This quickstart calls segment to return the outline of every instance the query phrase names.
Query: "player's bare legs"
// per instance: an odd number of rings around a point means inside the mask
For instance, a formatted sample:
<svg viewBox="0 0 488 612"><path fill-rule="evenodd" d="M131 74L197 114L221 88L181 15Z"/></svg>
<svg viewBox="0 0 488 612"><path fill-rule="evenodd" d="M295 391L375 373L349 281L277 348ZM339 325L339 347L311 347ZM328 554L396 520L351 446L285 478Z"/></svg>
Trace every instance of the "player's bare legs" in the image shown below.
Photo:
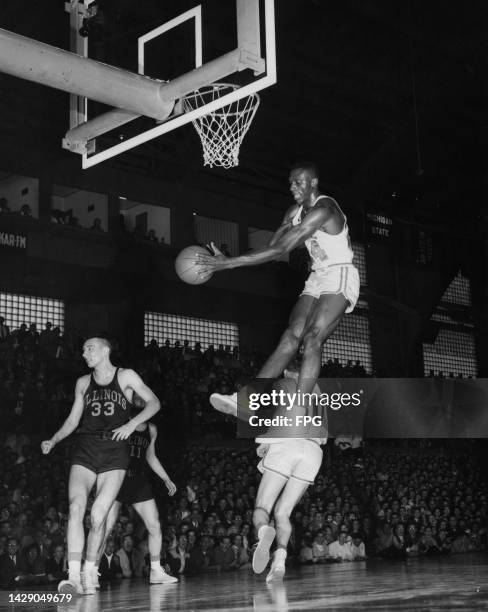
<svg viewBox="0 0 488 612"><path fill-rule="evenodd" d="M309 483L305 481L291 477L287 481L285 486L275 505L274 513L276 530L276 540L277 548L274 554L270 571L266 579L267 582L283 578L285 571L285 562L287 554L287 547L290 539L292 528L290 520L291 513L301 498L308 487Z"/></svg>
<svg viewBox="0 0 488 612"><path fill-rule="evenodd" d="M306 329L308 321L318 300L308 295L302 295L298 300L293 309L289 319L289 324L282 336L277 347L271 355L258 373L257 378L265 378L274 379L281 375L284 370L296 353L299 347ZM237 410L237 393L230 395L223 395L215 393L210 396L210 402L215 409L239 418L246 421L250 415L245 414L245 407L241 406L242 410L240 415Z"/></svg>
<svg viewBox="0 0 488 612"><path fill-rule="evenodd" d="M83 522L85 512L88 498L90 492L96 479L96 474L92 471L81 465L75 464L71 466L68 489L69 493L69 514L67 530L68 561L69 577L67 581L61 581L58 588L62 592L68 592L82 594L81 579L80 575L82 555L85 540Z"/></svg>
<svg viewBox="0 0 488 612"><path fill-rule="evenodd" d="M150 581L152 584L163 583L177 583L177 579L167 574L161 566L161 557L162 537L161 526L159 518L159 513L154 499L150 499L142 502L133 503L133 507L141 517L148 532L148 546L151 566Z"/></svg>
<svg viewBox="0 0 488 612"><path fill-rule="evenodd" d="M141 517L148 532L148 546L151 562L155 562L160 563L160 557L162 541L162 534L158 511L154 498L143 502L138 502L133 504L134 508Z"/></svg>
<svg viewBox="0 0 488 612"><path fill-rule="evenodd" d="M151 568L151 574L150 579L151 583L177 583L177 579L167 574L161 566L162 532L159 517L159 513L154 499L150 499L142 502L133 503L132 506L141 517L148 532L148 547L150 556ZM121 502L115 501L112 506L108 515L104 531L104 538L97 557L97 562L99 562L105 548L106 540L114 527L121 507Z"/></svg>
<svg viewBox="0 0 488 612"><path fill-rule="evenodd" d="M105 523L110 510L120 489L122 483L126 472L125 470L110 470L97 475L97 494L91 510L91 527L88 535L85 567L85 571L87 579L87 593L94 592L94 586L92 583L92 576L94 572L94 568L98 558L99 550L105 535Z"/></svg>
<svg viewBox="0 0 488 612"><path fill-rule="evenodd" d="M258 373L257 378L276 378L281 375L284 370L296 353L301 343L305 332L308 326L307 323L314 311L317 301L314 297L307 295L300 296L291 313L289 320L289 324L282 336L276 348Z"/></svg>
<svg viewBox="0 0 488 612"><path fill-rule="evenodd" d="M253 523L258 539L258 544L253 556L253 570L257 573L261 573L266 567L270 559L269 551L275 536L275 529L269 525L272 509L277 499L287 482L286 477L271 471L265 470L261 479L256 497L255 506L253 513Z"/></svg>
<svg viewBox="0 0 488 612"><path fill-rule="evenodd" d="M324 294L317 300L312 311L303 336L303 357L298 382L298 390L302 393L311 393L316 383L320 373L322 356L322 348L327 339L332 335L349 305L349 301L341 294Z"/></svg>
<svg viewBox="0 0 488 612"><path fill-rule="evenodd" d="M103 532L103 537L102 542L100 546L98 556L97 558L98 562L105 549L106 542L115 525L120 511L121 503L115 500L108 514L104 525Z"/></svg>
<svg viewBox="0 0 488 612"><path fill-rule="evenodd" d="M99 563L105 549L107 541L115 525L120 511L121 503L115 500L109 512L103 528L103 534L101 544L98 551L97 557L93 574L93 581L96 588L99 588L98 571Z"/></svg>

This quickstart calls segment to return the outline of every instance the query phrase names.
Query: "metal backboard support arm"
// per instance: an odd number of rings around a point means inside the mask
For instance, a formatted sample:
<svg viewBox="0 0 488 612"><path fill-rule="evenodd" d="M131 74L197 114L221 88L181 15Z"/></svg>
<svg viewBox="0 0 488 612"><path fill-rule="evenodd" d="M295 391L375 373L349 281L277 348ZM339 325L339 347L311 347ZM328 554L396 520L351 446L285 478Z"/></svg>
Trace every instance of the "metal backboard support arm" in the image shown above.
<svg viewBox="0 0 488 612"><path fill-rule="evenodd" d="M276 82L276 62L274 20L274 0L264 0L265 14L264 28L265 34L266 61L261 57L260 0L236 0L237 18L237 48L215 60L202 65L201 7L197 6L140 37L138 47L139 72L144 73L144 44L190 19L194 19L196 52L195 69L167 83L159 83L159 102L174 105L173 112L157 120L159 124L141 134L127 139L105 150L89 156L88 152L97 136L117 128L129 122L146 113L139 113L132 107L118 108L71 128L67 133L63 142L64 147L83 154L83 167L87 168L140 144L174 129L236 100L241 99L269 86ZM261 78L191 112L181 113L179 101L190 93L245 69L251 69L255 76L267 73ZM123 106L120 101L116 106Z"/></svg>

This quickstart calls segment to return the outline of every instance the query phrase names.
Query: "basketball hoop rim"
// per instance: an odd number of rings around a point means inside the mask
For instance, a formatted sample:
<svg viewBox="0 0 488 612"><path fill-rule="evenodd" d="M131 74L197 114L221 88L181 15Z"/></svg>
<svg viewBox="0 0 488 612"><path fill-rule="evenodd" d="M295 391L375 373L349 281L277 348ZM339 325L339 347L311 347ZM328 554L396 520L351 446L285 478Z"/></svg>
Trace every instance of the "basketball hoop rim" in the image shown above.
<svg viewBox="0 0 488 612"><path fill-rule="evenodd" d="M182 98L183 103L187 102L190 105L195 104L192 108L196 108L205 103L203 96L222 91L225 96L228 92L223 91L228 88L236 91L242 87L236 84L223 82L215 82L204 86L188 94ZM244 98L231 102L220 109L212 112L208 115L217 116L241 115L243 111L249 112L259 105L260 101L260 97L257 92L253 92ZM236 111L232 111L224 110L231 108L234 104L238 105L242 101L252 101L245 108L237 108Z"/></svg>

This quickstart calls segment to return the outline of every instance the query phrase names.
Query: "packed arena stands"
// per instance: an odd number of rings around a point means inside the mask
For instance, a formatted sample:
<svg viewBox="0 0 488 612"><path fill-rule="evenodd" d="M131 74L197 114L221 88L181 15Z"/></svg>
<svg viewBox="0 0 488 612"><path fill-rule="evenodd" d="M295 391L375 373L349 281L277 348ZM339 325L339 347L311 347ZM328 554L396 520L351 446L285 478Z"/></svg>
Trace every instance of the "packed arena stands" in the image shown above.
<svg viewBox="0 0 488 612"><path fill-rule="evenodd" d="M480 445L471 440L428 440L374 441L365 442L360 461L354 449L343 450L329 443L315 486L309 489L294 512L290 562L298 564L323 564L361 560L366 557L399 558L453 554L487 549L488 487L479 451ZM197 345L167 342L159 347L155 341L136 354L120 356L121 362L134 365L160 398L163 408L157 420L162 436L158 454L178 488L176 496L169 499L163 486L154 485L163 529L162 562L173 575L248 569L255 538L252 527L252 511L260 476L253 443L234 440L232 419L213 411L207 402L210 392L232 392L255 374L263 358L258 348L211 347L204 351ZM61 332L49 325L39 331L32 325L9 331L2 320L0 324L0 384L2 423L0 474L0 585L56 583L66 574L65 542L68 508L69 439L48 457L41 455L39 440L57 429L70 410L75 375L80 373L79 339L74 331ZM148 573L147 532L132 508L124 507L107 546L107 563L101 565L101 578L107 580L127 578L121 558L130 558L134 576ZM360 363L341 364L335 359L323 365L322 376L365 376ZM164 440L173 436L176 428L179 445L164 447Z"/></svg>

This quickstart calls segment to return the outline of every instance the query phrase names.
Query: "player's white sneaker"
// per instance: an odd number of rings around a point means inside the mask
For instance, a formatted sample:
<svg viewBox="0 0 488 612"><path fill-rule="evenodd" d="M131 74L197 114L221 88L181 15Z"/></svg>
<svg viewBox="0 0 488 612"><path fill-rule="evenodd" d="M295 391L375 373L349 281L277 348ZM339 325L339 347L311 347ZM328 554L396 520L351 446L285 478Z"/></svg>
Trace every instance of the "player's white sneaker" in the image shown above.
<svg viewBox="0 0 488 612"><path fill-rule="evenodd" d="M210 402L214 409L220 412L236 417L238 404L237 399L237 392L231 395L225 395L217 393L211 394L210 398Z"/></svg>
<svg viewBox="0 0 488 612"><path fill-rule="evenodd" d="M263 572L269 562L270 556L270 548L274 540L276 533L275 529L269 525L261 527L259 531L262 535L259 539L258 543L253 555L252 566L255 573L259 574Z"/></svg>
<svg viewBox="0 0 488 612"><path fill-rule="evenodd" d="M81 578L73 576L67 580L63 580L59 583L57 588L59 593L65 594L78 595L84 595L84 590L81 582Z"/></svg>
<svg viewBox="0 0 488 612"><path fill-rule="evenodd" d="M169 575L165 571L162 567L155 569L151 569L150 574L150 584L170 584L179 582L177 578Z"/></svg>
<svg viewBox="0 0 488 612"><path fill-rule="evenodd" d="M279 561L274 560L272 564L269 572L266 578L266 582L279 581L283 579L285 572L285 561L280 559Z"/></svg>

